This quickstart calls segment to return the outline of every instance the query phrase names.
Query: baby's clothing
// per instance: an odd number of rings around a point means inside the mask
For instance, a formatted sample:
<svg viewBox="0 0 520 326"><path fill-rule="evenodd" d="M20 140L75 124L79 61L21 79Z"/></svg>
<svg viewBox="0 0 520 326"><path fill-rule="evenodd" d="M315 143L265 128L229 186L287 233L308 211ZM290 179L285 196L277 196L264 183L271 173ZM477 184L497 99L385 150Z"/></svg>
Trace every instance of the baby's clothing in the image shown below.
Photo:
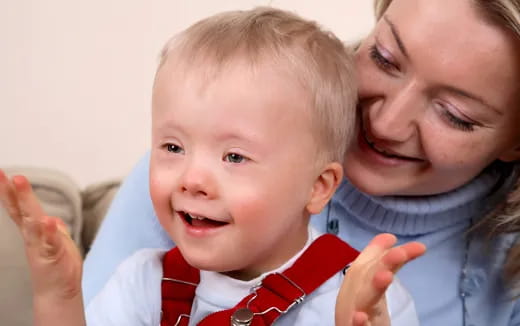
<svg viewBox="0 0 520 326"><path fill-rule="evenodd" d="M123 262L103 289L91 302L86 309L88 326L104 325L159 325L161 318L161 282L163 275L162 259L166 251L159 249L142 249ZM245 297L251 293L251 289L259 284L266 275L276 272L282 272L291 266L320 234L315 229L309 229L309 238L304 248L292 258L280 267L249 281L237 280L216 272L200 271L200 282L196 289L191 314L189 325L195 325L211 313L232 308ZM343 279L343 273L339 272L306 297L302 303L295 306L275 321L274 325L334 325L334 315L336 298ZM419 325L413 301L408 293L396 279L392 284L386 294L388 307L393 325L401 325L410 326Z"/></svg>

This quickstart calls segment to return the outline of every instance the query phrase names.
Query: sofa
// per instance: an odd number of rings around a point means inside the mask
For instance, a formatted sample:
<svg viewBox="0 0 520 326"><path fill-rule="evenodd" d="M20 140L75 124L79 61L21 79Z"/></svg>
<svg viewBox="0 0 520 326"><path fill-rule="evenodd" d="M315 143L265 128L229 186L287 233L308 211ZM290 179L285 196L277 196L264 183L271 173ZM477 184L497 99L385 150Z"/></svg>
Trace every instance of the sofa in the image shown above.
<svg viewBox="0 0 520 326"><path fill-rule="evenodd" d="M82 190L70 177L59 171L49 169L30 167L11 167L3 169L9 175L21 174L27 176L46 213L50 215L62 218L69 230L72 238L78 246L83 256L87 254L101 222L120 184L120 180L113 180L91 185ZM32 325L32 303L30 279L21 237L15 225L4 210L0 206L0 326L27 326Z"/></svg>

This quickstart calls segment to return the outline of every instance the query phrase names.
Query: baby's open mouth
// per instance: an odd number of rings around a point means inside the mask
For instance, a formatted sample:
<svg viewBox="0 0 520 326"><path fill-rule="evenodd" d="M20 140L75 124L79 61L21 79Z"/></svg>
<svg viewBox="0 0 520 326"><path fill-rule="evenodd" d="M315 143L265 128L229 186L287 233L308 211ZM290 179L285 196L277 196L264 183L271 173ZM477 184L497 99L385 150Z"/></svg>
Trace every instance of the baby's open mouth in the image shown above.
<svg viewBox="0 0 520 326"><path fill-rule="evenodd" d="M187 212L180 211L179 214L184 220L185 222L191 226L198 227L208 227L206 228L214 227L218 227L223 226L229 224L226 222L224 222L216 220L206 217L198 215L191 214Z"/></svg>

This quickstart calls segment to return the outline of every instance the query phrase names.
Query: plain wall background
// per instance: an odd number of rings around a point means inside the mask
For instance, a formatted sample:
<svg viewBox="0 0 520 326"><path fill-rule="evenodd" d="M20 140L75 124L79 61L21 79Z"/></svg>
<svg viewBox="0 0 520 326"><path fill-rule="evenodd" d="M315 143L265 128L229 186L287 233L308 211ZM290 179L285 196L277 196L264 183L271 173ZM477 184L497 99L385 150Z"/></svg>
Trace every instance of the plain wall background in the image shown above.
<svg viewBox="0 0 520 326"><path fill-rule="evenodd" d="M60 170L69 175L81 186L113 178L124 177L149 147L151 86L160 49L168 38L201 18L224 10L245 9L260 5L270 5L291 10L305 17L316 20L346 41L358 39L367 33L373 24L372 0L281 0L277 1L231 0L93 0L89 1L69 0L0 0L0 167L16 165L48 167Z"/></svg>

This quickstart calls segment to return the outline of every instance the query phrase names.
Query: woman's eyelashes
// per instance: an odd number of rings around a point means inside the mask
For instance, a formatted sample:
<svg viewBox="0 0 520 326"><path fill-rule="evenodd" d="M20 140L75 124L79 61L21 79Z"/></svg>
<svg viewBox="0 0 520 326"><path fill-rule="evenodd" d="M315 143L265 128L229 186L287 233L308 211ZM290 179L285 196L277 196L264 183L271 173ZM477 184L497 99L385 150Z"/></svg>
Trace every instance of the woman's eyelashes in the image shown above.
<svg viewBox="0 0 520 326"><path fill-rule="evenodd" d="M369 53L370 57L375 64L380 68L385 71L391 72L391 71L395 70L399 71L399 67L388 58L387 58L383 55L379 49L377 44L373 44L373 45L369 47Z"/></svg>
<svg viewBox="0 0 520 326"><path fill-rule="evenodd" d="M444 110L444 115L453 126L463 131L467 131L469 132L474 130L475 124L471 122L466 121L456 116L447 110Z"/></svg>
<svg viewBox="0 0 520 326"><path fill-rule="evenodd" d="M475 126L479 125L475 122L466 120L466 119L461 118L454 114L447 108L443 104L437 103L438 110L445 120L453 127L458 129L462 131L470 132L474 130Z"/></svg>

